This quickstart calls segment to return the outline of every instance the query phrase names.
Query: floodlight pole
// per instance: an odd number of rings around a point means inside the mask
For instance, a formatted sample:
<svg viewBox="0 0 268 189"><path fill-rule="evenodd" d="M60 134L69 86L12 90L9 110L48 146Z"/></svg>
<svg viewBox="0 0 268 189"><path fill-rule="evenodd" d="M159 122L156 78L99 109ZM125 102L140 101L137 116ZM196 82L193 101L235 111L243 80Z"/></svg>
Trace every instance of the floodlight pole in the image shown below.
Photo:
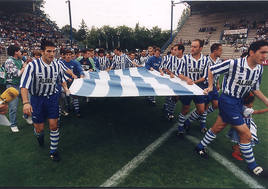
<svg viewBox="0 0 268 189"><path fill-rule="evenodd" d="M170 38L170 42L172 42L172 38L173 28L173 10L174 2L175 1L171 0L171 27Z"/></svg>
<svg viewBox="0 0 268 189"><path fill-rule="evenodd" d="M66 3L68 3L69 14L70 26L70 41L71 47L72 49L73 45L72 40L73 42L72 35L72 22L71 11L71 7L70 0L67 0Z"/></svg>

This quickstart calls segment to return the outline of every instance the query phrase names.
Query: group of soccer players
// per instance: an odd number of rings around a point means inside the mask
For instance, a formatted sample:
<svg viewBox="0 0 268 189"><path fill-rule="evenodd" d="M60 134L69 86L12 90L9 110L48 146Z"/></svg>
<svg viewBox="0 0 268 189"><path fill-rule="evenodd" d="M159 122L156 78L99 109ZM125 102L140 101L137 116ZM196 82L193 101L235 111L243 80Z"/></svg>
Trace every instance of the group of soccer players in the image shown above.
<svg viewBox="0 0 268 189"><path fill-rule="evenodd" d="M256 175L262 175L263 169L255 161L251 144L251 134L249 128L245 123L242 112L243 97L251 92L268 106L268 100L259 89L260 84L263 71L262 62L266 60L268 52L268 45L267 41L258 41L251 44L247 56L242 58L231 60L222 61L220 57L222 53L222 48L221 44L216 43L211 46L211 54L206 56L202 54L204 42L200 39L192 40L191 49L191 53L184 55L185 46L178 44L173 46L170 53L162 58L160 48L149 47L147 51L143 51L138 61L134 52L127 55L123 53L120 49L115 49L113 57L106 56L104 50L100 49L97 57L93 50L89 49L84 50L82 56L76 54L70 50L63 51L61 59L55 60L55 45L49 41L43 41L41 48L42 52L42 57L27 64L22 76L20 84L21 92L23 103L23 112L28 115L32 115L34 126L34 131L40 145L44 146L44 126L45 118L48 119L50 131L50 156L52 160L59 161L60 159L57 149L59 138L58 117L59 119L59 99L62 99L61 108L65 106L67 97L71 96L74 107L75 112L79 117L79 98L71 95L68 88L71 84L73 79L84 77L84 71L104 70L109 71L112 69L126 69L130 67L139 67L144 66L149 70L158 70L162 76L165 73L170 75L170 77L178 77L189 85L195 84L204 90L204 95L196 96L180 96L166 97L164 108L167 118L174 119L174 111L177 101L180 100L183 105L178 117L178 128L177 135L181 139L189 129L192 121L200 120L200 131L206 135L197 146L194 150L202 157L207 157L206 146L215 139L217 134L229 124L236 130L240 138L239 147L248 165L249 170ZM212 112L219 107L219 115L214 125L208 130L206 124L206 118L208 113ZM222 93L219 98L219 92L220 88L219 79L219 74L224 74L222 86ZM193 99L196 109L187 118L190 108L190 104ZM147 97L151 102L155 104L155 97ZM27 97L30 92L31 98Z"/></svg>
<svg viewBox="0 0 268 189"><path fill-rule="evenodd" d="M184 49L181 45L175 45L171 50L171 54L163 58L159 71L163 75L163 70L172 77L177 76L186 82L190 85L195 84L204 90L204 96L189 96L167 97L164 107L167 113L168 118L172 120L176 102L179 98L182 104L182 109L178 117L178 129L177 134L181 139L189 129L190 123L198 119L200 122L200 129L205 135L195 149L198 155L204 158L208 157L206 147L215 139L217 134L225 128L229 123L239 136L239 147L248 165L248 169L254 174L258 176L263 175L267 175L263 168L256 163L253 153L252 144L252 139L256 137L256 125L251 121L244 121L248 119L243 111L244 97L251 93L257 97L268 107L268 99L260 90L260 86L263 70L262 63L267 59L268 51L268 41L257 41L252 43L249 48L246 56L232 60L221 61L220 57L222 53L222 45L216 43L211 46L211 55L205 56L201 53L204 43L203 41L197 39L192 41L191 46L191 53L181 56ZM212 112L219 107L219 114L216 121L208 131L206 125L206 118L208 113ZM190 104L193 99L196 109L186 118L190 108ZM219 92L220 88L219 79L219 74L224 74L222 85L221 89L222 93L219 98ZM261 112L268 112L266 109ZM211 101L212 105L208 106ZM252 130L255 132L251 135ZM254 126L254 129L249 128ZM179 49L181 49L179 54Z"/></svg>

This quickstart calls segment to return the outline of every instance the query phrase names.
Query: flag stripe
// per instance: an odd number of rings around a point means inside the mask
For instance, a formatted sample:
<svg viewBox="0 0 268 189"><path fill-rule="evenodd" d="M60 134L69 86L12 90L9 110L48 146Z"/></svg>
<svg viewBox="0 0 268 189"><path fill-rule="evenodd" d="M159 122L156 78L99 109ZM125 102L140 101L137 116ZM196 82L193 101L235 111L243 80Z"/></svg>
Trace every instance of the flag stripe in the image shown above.
<svg viewBox="0 0 268 189"><path fill-rule="evenodd" d="M84 79L75 79L73 83L70 88L71 94L79 96L94 97L106 97L141 96L163 96L186 95L202 95L203 93L202 89L195 85L188 85L183 81L178 78L171 78L167 75L161 76L159 72L155 71L150 71L144 68L128 68L130 69L118 70L112 70L109 72L104 71L96 72L87 72Z"/></svg>

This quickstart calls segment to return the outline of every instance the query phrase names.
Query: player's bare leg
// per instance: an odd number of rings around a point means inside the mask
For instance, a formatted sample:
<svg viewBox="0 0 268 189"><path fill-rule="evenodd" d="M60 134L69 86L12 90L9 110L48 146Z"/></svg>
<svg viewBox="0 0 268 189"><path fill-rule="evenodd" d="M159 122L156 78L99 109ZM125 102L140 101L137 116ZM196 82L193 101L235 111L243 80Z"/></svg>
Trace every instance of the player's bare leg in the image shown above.
<svg viewBox="0 0 268 189"><path fill-rule="evenodd" d="M34 123L34 133L37 138L38 142L40 146L44 146L44 123Z"/></svg>

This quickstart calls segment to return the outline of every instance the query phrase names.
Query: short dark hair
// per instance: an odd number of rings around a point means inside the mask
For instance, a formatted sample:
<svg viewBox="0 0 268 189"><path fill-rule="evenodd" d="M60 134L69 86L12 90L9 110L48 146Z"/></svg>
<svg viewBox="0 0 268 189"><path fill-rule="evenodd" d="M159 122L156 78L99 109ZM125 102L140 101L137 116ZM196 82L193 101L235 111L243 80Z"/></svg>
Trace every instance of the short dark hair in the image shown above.
<svg viewBox="0 0 268 189"><path fill-rule="evenodd" d="M73 54L73 51L70 49L65 49L63 54L65 55L69 53Z"/></svg>
<svg viewBox="0 0 268 189"><path fill-rule="evenodd" d="M121 49L118 47L116 48L114 49L121 52Z"/></svg>
<svg viewBox="0 0 268 189"><path fill-rule="evenodd" d="M182 50L183 53L185 50L185 49L184 45L180 44L178 44L178 50Z"/></svg>
<svg viewBox="0 0 268 189"><path fill-rule="evenodd" d="M199 43L199 47L203 47L204 45L204 40L196 39L192 41L198 41Z"/></svg>
<svg viewBox="0 0 268 189"><path fill-rule="evenodd" d="M250 47L248 49L248 56L250 51L250 50L254 52L254 53L262 47L264 46L268 46L268 42L265 40L261 40L251 43Z"/></svg>
<svg viewBox="0 0 268 189"><path fill-rule="evenodd" d="M82 52L83 53L85 53L89 51L89 49L85 48L87 49L83 49Z"/></svg>
<svg viewBox="0 0 268 189"><path fill-rule="evenodd" d="M56 47L56 45L51 41L44 39L42 40L41 41L41 50L45 50L47 46L48 47Z"/></svg>
<svg viewBox="0 0 268 189"><path fill-rule="evenodd" d="M161 54L161 49L159 47L155 47L154 51L157 52L155 51L159 51Z"/></svg>
<svg viewBox="0 0 268 189"><path fill-rule="evenodd" d="M81 51L79 49L75 49L74 52L76 54L80 53Z"/></svg>
<svg viewBox="0 0 268 189"><path fill-rule="evenodd" d="M182 50L183 53L185 49L185 47L181 44L175 44L173 47L173 48L177 46L178 48L178 50Z"/></svg>
<svg viewBox="0 0 268 189"><path fill-rule="evenodd" d="M218 50L220 46L223 46L219 43L216 43L212 44L210 50L212 54L215 50Z"/></svg>
<svg viewBox="0 0 268 189"><path fill-rule="evenodd" d="M7 50L8 55L10 56L14 56L15 52L21 51L20 50L20 48L18 46L14 45L10 45Z"/></svg>
<svg viewBox="0 0 268 189"><path fill-rule="evenodd" d="M100 48L98 52L99 53L103 53L104 55L104 51L105 52L103 48Z"/></svg>

